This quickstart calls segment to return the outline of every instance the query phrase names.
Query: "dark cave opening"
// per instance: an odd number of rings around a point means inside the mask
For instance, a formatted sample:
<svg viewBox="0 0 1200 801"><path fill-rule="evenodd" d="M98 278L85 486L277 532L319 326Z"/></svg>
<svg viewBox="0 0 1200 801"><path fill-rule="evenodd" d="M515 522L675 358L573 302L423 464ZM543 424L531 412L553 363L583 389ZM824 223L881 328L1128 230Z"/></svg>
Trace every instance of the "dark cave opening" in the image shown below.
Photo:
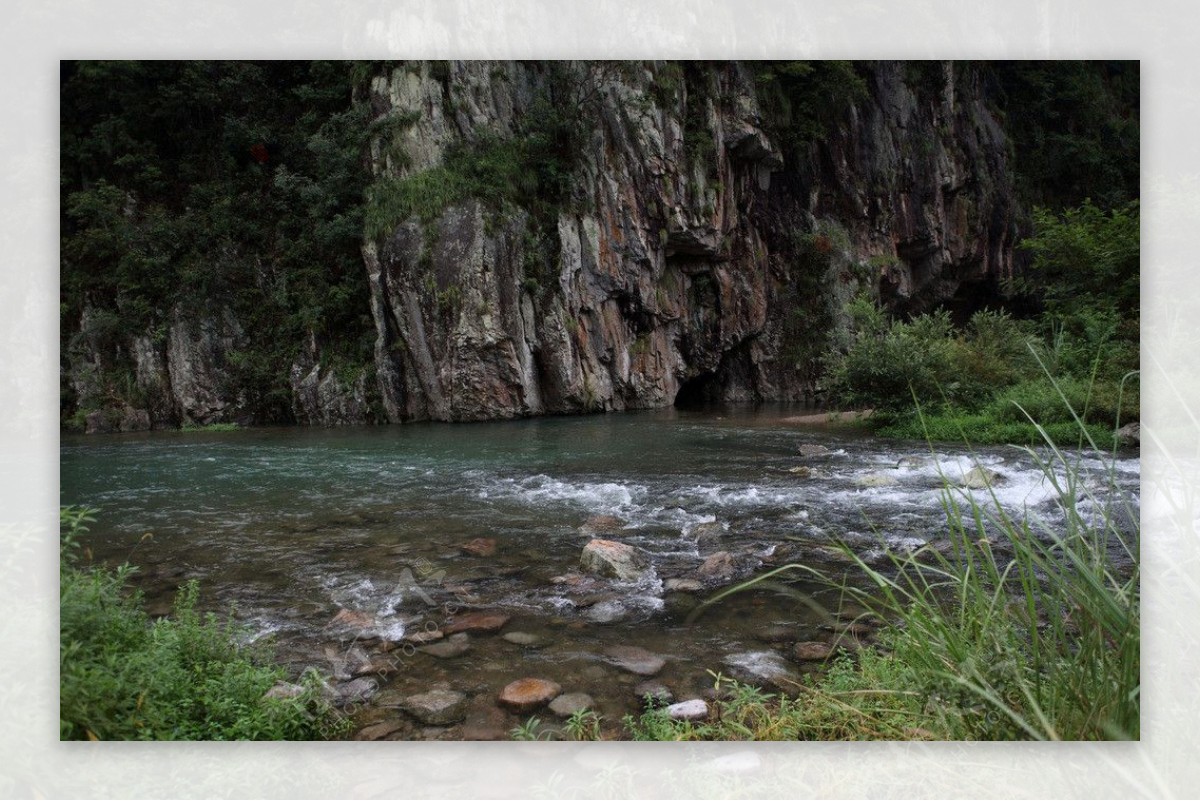
<svg viewBox="0 0 1200 801"><path fill-rule="evenodd" d="M675 397L674 404L675 408L694 409L714 406L722 403L723 386L716 373L710 372L704 372L682 383Z"/></svg>

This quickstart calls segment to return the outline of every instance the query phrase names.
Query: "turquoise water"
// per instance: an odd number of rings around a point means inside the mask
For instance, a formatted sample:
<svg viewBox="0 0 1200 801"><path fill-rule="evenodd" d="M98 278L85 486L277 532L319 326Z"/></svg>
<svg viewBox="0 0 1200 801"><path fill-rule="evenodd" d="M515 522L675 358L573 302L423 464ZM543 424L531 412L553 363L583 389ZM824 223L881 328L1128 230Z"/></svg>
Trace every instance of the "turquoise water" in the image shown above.
<svg viewBox="0 0 1200 801"><path fill-rule="evenodd" d="M943 487L979 464L1002 474L995 498L1012 514L1031 516L1049 532L1062 517L1055 493L1026 453L1014 448L967 449L894 442L788 424L784 409L718 413L679 410L473 424L427 424L337 429L288 428L63 438L61 453L61 502L99 508L88 543L97 561L135 563L151 610L165 613L175 586L190 577L199 580L204 600L215 610L233 607L254 636L271 636L288 666L344 673L344 662L381 655L385 644L424 629L436 629L468 610L500 611L512 617L501 633L518 631L539 637L538 647L521 647L492 634L472 634L470 651L452 659L392 650L393 670L375 680L381 690L417 691L439 683L484 698L530 670L592 695L607 716L635 710L631 675L605 662L603 649L614 644L638 644L668 659L659 677L679 698L696 695L738 654L788 654L792 641L825 637L838 620L838 594L811 583L792 586L830 610L822 616L794 596L769 589L740 595L687 622L696 602L725 585L788 561L801 561L836 578L845 570L827 547L844 540L870 558L938 543L944 531ZM627 543L647 553L652 568L637 581L620 582L579 573L580 550L595 536ZM1135 504L1140 470L1135 454L1115 460L1089 456L1082 461L1100 487L1109 471ZM731 554L728 573L698 577L697 569L717 550ZM458 546L478 537L496 540L494 556L467 555ZM701 591L672 592L669 579L702 580ZM331 621L344 609L358 615L354 632ZM990 503L987 490L958 490Z"/></svg>

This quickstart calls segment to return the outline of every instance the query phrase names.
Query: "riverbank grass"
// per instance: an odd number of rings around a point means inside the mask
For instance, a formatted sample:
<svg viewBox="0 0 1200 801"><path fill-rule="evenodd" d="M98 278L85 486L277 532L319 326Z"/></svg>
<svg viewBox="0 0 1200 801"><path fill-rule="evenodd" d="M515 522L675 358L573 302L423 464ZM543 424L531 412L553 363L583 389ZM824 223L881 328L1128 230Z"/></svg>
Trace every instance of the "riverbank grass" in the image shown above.
<svg viewBox="0 0 1200 801"><path fill-rule="evenodd" d="M140 594L130 591L128 580L134 569L128 565L112 570L81 564L79 538L93 519L90 510L70 507L61 510L60 625L60 740L307 740L335 738L343 734L347 725L323 697L318 676L308 674L290 697L267 697L267 692L284 679L284 670L272 663L269 648L244 643L244 633L231 622L197 612L198 588L194 581L181 588L172 617L151 622L141 606Z"/></svg>

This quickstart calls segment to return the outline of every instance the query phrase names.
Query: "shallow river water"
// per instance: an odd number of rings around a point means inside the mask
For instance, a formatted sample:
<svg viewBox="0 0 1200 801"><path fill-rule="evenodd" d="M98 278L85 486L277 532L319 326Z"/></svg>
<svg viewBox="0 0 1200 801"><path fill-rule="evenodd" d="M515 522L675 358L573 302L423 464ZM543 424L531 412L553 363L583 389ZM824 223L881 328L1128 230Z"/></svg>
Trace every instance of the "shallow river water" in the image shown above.
<svg viewBox="0 0 1200 801"><path fill-rule="evenodd" d="M253 637L271 636L280 659L295 673L314 666L346 693L373 694L374 734L394 738L483 738L500 736L525 718L495 705L500 688L523 676L550 679L567 693L586 692L608 722L639 709L634 688L647 681L608 649L636 645L666 661L653 677L678 700L701 696L717 671L781 688L813 665L795 660L794 643L838 638L860 610L841 606L839 593L817 582L774 584L733 596L695 614L695 605L721 588L779 565L800 562L835 580L847 570L834 545L844 541L870 560L945 542L945 484L956 486L977 465L1000 474L992 489L954 489L1052 531L1063 516L1057 492L1027 453L1015 448L967 448L873 439L845 431L790 425L782 408L693 413L677 410L459 425L433 424L335 429L291 428L62 438L60 501L99 509L87 542L97 562L138 564L138 581L152 613L164 614L179 583L196 578L206 607L236 613ZM581 550L595 537L641 548L651 565L637 580L619 581L580 571ZM466 721L429 726L392 708L391 701L436 687L463 693L469 698ZM1074 455L1096 489L1114 475L1136 516L1139 464L1136 455ZM498 631L475 630L434 641L469 613L481 611L509 616Z"/></svg>

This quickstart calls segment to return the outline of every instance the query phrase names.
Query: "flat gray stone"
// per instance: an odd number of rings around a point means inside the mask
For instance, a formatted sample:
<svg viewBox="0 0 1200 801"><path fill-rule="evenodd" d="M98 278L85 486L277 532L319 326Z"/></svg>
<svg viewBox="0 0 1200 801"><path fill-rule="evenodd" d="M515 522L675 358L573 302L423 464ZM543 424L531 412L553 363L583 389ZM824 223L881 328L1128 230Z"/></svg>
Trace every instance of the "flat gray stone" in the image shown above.
<svg viewBox="0 0 1200 801"><path fill-rule="evenodd" d="M665 666L665 660L643 648L636 646L612 646L604 651L607 661L616 666L635 674L643 676L654 676Z"/></svg>
<svg viewBox="0 0 1200 801"><path fill-rule="evenodd" d="M440 658L453 658L462 655L470 649L469 636L465 633L460 632L452 635L444 640L419 648L418 651Z"/></svg>
<svg viewBox="0 0 1200 801"><path fill-rule="evenodd" d="M399 707L428 726L444 726L465 719L467 708L467 696L459 692L447 690L433 690L428 692L406 697L399 702Z"/></svg>
<svg viewBox="0 0 1200 801"><path fill-rule="evenodd" d="M593 708L595 704L593 697L584 693L570 693L557 696L549 703L549 708L553 713L562 717L569 717L577 712Z"/></svg>

